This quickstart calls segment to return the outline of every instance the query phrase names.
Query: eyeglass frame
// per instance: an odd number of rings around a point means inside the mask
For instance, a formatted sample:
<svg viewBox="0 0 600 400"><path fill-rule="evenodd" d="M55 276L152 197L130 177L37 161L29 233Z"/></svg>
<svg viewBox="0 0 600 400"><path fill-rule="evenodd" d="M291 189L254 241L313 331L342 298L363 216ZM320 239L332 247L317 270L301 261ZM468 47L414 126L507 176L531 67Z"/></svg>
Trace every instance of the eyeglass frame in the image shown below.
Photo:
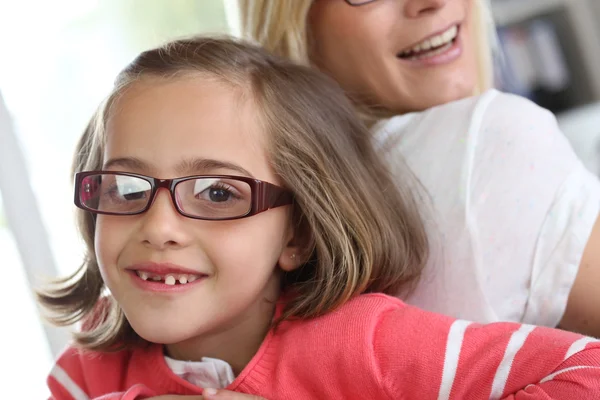
<svg viewBox="0 0 600 400"><path fill-rule="evenodd" d="M148 211L154 202L159 189L168 189L173 204L178 213L183 216L191 219L217 221L232 220L246 218L280 206L290 205L294 203L294 197L291 191L271 183L245 176L225 175L194 175L171 179L160 179L145 175L127 172L115 171L94 170L75 173L74 181L74 203L78 208L96 214L122 216L140 215ZM188 214L181 209L175 197L175 187L182 182L199 178L214 179L227 179L240 181L249 185L251 192L251 205L247 213L239 216L220 218L207 218ZM119 213L96 210L86 206L81 198L81 189L85 178L94 175L115 175L139 178L148 182L151 186L150 196L146 206L138 211L126 213Z"/></svg>
<svg viewBox="0 0 600 400"><path fill-rule="evenodd" d="M352 0L344 0L349 6L357 7L361 6L374 2L379 0L364 0L360 3L352 3Z"/></svg>

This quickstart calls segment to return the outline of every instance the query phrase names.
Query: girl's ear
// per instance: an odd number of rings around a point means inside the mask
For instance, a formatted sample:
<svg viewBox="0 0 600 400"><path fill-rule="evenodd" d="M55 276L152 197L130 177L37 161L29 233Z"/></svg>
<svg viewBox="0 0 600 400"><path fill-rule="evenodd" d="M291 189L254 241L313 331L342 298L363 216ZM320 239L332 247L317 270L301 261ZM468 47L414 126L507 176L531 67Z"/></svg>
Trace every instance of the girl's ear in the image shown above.
<svg viewBox="0 0 600 400"><path fill-rule="evenodd" d="M311 241L310 231L306 223L302 222L299 224L290 223L288 234L288 241L281 254L279 260L279 266L283 271L288 272L295 270L306 262L308 257L310 256L308 248Z"/></svg>
<svg viewBox="0 0 600 400"><path fill-rule="evenodd" d="M297 249L292 246L287 246L282 253L279 260L279 266L282 270L286 272L290 272L298 268L302 263L300 260L301 258L300 253L300 249Z"/></svg>

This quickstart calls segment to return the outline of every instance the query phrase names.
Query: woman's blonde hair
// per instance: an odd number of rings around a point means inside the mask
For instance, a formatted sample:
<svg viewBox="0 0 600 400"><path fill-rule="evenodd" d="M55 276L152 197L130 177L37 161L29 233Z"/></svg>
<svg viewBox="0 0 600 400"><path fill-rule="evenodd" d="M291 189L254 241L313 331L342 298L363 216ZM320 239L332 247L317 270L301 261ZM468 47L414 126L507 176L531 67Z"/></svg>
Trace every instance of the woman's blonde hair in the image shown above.
<svg viewBox="0 0 600 400"><path fill-rule="evenodd" d="M260 123L268 134L270 160L274 170L295 196L294 217L299 233L304 234L307 244L304 265L298 270L283 277L283 288L294 293L284 310L283 318L309 318L328 312L361 292L372 291L394 294L410 287L419 277L427 258L427 240L424 228L408 185L393 180L383 161L372 146L369 133L357 117L341 89L329 78L313 69L270 55L262 48L232 39L199 37L173 42L141 54L118 75L114 89L85 131L77 146L73 172L102 169L106 122L124 91L141 80L204 76L221 81L240 93L240 98L255 103ZM60 325L68 325L83 319L87 324L85 329L76 335L76 342L89 349L110 350L140 342L112 297L105 292L94 249L95 217L89 213L78 209L78 224L87 248L85 261L78 271L47 290L38 292L39 301L51 312L52 321Z"/></svg>
<svg viewBox="0 0 600 400"><path fill-rule="evenodd" d="M306 65L311 65L309 44L310 38L308 22L308 16L309 10L314 0L238 0L238 10L229 10L229 12L237 12L239 18L231 18L235 23L239 23L240 27L234 27L245 38L255 41L275 54ZM474 33L478 64L478 82L474 94L479 94L493 86L493 50L496 46L496 37L490 9L489 0L472 0L474 9L472 15L474 28Z"/></svg>

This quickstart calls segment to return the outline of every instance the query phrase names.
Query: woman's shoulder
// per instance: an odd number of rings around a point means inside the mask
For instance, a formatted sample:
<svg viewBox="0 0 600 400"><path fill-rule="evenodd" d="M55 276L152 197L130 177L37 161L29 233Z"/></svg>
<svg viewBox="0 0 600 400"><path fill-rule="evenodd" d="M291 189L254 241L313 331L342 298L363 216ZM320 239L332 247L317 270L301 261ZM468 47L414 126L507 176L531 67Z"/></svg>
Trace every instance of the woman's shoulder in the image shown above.
<svg viewBox="0 0 600 400"><path fill-rule="evenodd" d="M535 117L539 115L546 116L552 115L551 112L541 107L529 99L525 98L521 96L500 91L496 89L490 89L480 94L433 107L423 112L426 115L433 115L438 117L443 115L464 114L470 114L474 113L487 115L488 114L499 115L505 113L512 115L519 114L524 114Z"/></svg>
<svg viewBox="0 0 600 400"><path fill-rule="evenodd" d="M516 95L504 93L495 90L491 90L478 97L478 106L471 118L468 137L484 148L504 148L517 157L527 154L527 159L532 160L541 153L548 154L563 158L563 162L571 164L577 160L570 144L561 130L555 115L550 111L539 106L530 100Z"/></svg>
<svg viewBox="0 0 600 400"><path fill-rule="evenodd" d="M475 157L478 153L484 156L494 149L506 149L505 154L520 157L524 154L551 152L572 161L575 157L569 142L561 131L554 115L549 111L522 97L493 90L488 90L483 94L441 105L422 112L399 116L381 122L374 127L375 144L393 157L399 154L406 158L409 165L416 164L417 170L424 159L444 157L448 163ZM427 163L423 168L430 168Z"/></svg>
<svg viewBox="0 0 600 400"><path fill-rule="evenodd" d="M461 135L465 133L474 134L478 128L489 126L504 126L516 129L529 128L534 124L542 124L547 128L558 130L555 117L551 112L537 105L530 100L516 95L501 92L495 89L490 89L484 93L433 107L427 110L400 115L378 122L372 129L376 138L380 140L399 135L407 136L420 135L426 133L431 136L437 133L441 135L450 136L455 132Z"/></svg>
<svg viewBox="0 0 600 400"><path fill-rule="evenodd" d="M528 128L533 126L542 125L553 130L558 130L558 126L556 118L553 113L546 109L541 107L529 99L517 95L500 92L496 90L490 90L481 95L476 97L476 101L480 109L481 116L485 123L495 123L503 125L516 126L522 126Z"/></svg>

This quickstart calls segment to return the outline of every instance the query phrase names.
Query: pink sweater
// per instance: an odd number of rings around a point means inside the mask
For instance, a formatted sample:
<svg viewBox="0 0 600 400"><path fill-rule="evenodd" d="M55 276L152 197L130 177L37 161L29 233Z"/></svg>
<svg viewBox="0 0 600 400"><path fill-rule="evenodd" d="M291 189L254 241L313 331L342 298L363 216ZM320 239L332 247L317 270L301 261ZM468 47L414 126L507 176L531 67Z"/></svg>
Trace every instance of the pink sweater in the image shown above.
<svg viewBox="0 0 600 400"><path fill-rule="evenodd" d="M279 329L268 334L256 355L228 389L262 396L268 399L399 399L438 400L501 399L600 399L600 341L563 331L512 323L476 324L431 313L406 305L397 299L379 294L361 295L334 312L316 319L281 323ZM84 352L69 347L59 359L47 381L54 400L74 399L135 400L163 394L201 394L203 390L176 376L166 365L161 345L153 345L145 349L107 353Z"/></svg>

